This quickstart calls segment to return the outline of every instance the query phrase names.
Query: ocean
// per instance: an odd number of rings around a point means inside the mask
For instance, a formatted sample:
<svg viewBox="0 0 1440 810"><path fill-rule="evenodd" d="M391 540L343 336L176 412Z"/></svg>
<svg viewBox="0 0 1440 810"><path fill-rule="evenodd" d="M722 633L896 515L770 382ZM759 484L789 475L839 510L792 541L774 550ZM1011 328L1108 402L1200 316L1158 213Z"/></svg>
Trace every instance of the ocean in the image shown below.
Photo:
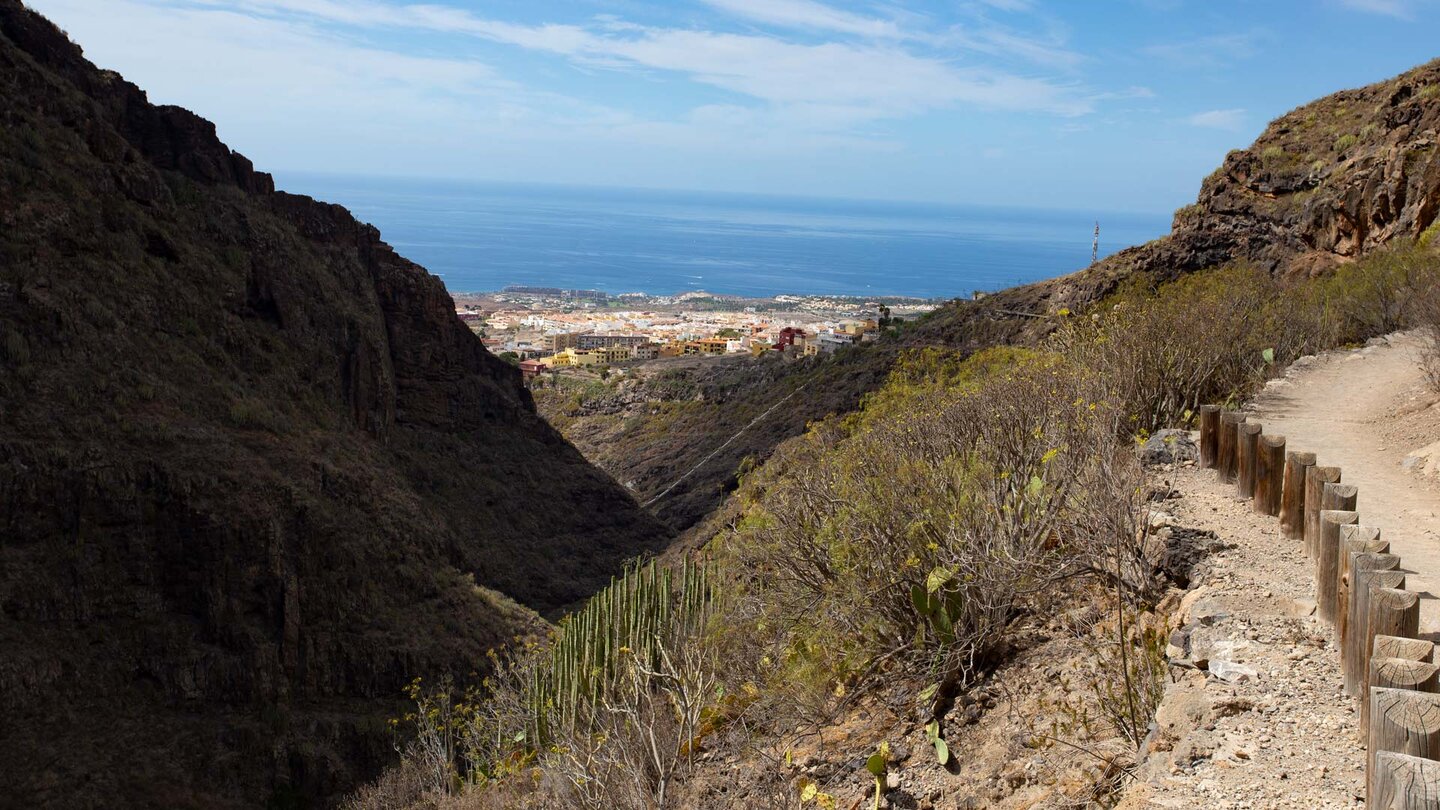
<svg viewBox="0 0 1440 810"><path fill-rule="evenodd" d="M1169 229L1169 215L1003 208L671 191L387 179L280 173L276 184L285 190L344 205L360 219L374 224L398 251L441 277L452 293L494 291L513 284L667 295L694 290L758 297L782 294L866 296L956 297L1058 276L1084 267L1089 262L1094 225L1099 220L1101 256L1159 237Z"/></svg>

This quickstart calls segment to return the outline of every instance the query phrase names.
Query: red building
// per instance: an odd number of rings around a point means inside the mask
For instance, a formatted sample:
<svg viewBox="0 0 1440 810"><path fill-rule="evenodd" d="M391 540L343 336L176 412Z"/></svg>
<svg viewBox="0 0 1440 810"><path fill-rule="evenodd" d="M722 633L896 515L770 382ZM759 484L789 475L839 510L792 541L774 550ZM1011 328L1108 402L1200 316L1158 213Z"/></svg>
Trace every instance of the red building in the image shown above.
<svg viewBox="0 0 1440 810"><path fill-rule="evenodd" d="M518 366L522 374L522 378L527 381L533 379L546 371L546 367L537 360L524 360L519 362Z"/></svg>
<svg viewBox="0 0 1440 810"><path fill-rule="evenodd" d="M786 348L794 345L797 338L804 340L806 336L805 330L793 327L786 327L781 329L774 344L773 348L782 351Z"/></svg>

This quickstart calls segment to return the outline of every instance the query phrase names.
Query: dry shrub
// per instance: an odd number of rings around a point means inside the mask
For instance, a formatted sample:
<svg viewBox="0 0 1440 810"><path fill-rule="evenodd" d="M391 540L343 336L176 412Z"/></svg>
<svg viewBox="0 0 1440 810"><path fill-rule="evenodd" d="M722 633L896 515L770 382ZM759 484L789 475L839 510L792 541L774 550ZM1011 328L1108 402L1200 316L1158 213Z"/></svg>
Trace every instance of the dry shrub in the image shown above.
<svg viewBox="0 0 1440 810"><path fill-rule="evenodd" d="M884 419L854 419L818 427L744 491L752 506L725 543L738 608L728 623L746 649L730 655L740 687L755 689L757 714L782 727L796 719L822 721L840 694L894 662L928 670L945 696L1001 662L1008 646L1007 628L1025 609L1044 609L1061 594L1056 585L1080 574L1127 581L1143 592L1153 578L1135 533L1139 472L1130 447L1117 440L1114 409L1090 397L1087 382L1052 357L1033 357L972 386L928 390L910 397L909 409L886 407Z"/></svg>
<svg viewBox="0 0 1440 810"><path fill-rule="evenodd" d="M1128 420L1120 425L1123 433L1132 434L1185 423L1201 403L1237 401L1253 393L1267 378L1298 357L1429 322L1440 324L1440 305L1436 305L1437 258L1434 251L1402 243L1343 266L1325 277L1293 282L1276 279L1254 267L1236 266L1187 276L1154 289L1139 279L1106 301L1092 315L1073 318L1055 334L1049 347L1102 387L1098 398L1114 405Z"/></svg>
<svg viewBox="0 0 1440 810"><path fill-rule="evenodd" d="M1113 405L1125 419L1119 426L1126 435L1176 424L1201 403L1231 400L1252 389L1266 377L1266 349L1275 350L1278 333L1280 288L1267 274L1249 267L1234 267L1183 279L1154 290L1135 287L1117 295L1092 317L1075 317L1053 337L1053 348L1101 387L1100 399ZM1287 355L1296 349L1282 346Z"/></svg>

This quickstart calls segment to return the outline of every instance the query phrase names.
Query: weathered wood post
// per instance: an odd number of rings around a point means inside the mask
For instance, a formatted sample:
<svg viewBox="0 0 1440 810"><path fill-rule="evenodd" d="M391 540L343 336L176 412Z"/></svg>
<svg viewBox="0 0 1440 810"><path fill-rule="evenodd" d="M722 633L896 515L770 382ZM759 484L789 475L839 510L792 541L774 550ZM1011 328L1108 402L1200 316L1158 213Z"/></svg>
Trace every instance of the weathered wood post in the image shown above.
<svg viewBox="0 0 1440 810"><path fill-rule="evenodd" d="M1280 511L1285 463L1285 450L1286 440L1284 436L1262 436L1260 436L1256 452L1255 481L1253 507L1256 512L1272 516L1278 515Z"/></svg>
<svg viewBox="0 0 1440 810"><path fill-rule="evenodd" d="M1350 511L1322 510L1320 514L1321 526L1317 548L1317 561L1315 571L1315 590L1318 616L1326 621L1336 625L1337 599L1340 551L1339 535L1341 525L1358 523L1358 514Z"/></svg>
<svg viewBox="0 0 1440 810"><path fill-rule="evenodd" d="M1302 539L1304 535L1304 499L1306 475L1307 469L1316 465L1316 453L1291 451L1287 453L1280 512L1281 528L1287 538L1294 539Z"/></svg>
<svg viewBox="0 0 1440 810"><path fill-rule="evenodd" d="M1370 636L1367 631L1370 586L1373 582L1373 574L1387 572L1395 574L1382 583L1388 587L1404 587L1404 574L1398 571L1400 557L1387 553L1368 552L1355 555L1351 562L1352 596L1348 619L1349 633L1342 655L1343 692L1348 695L1358 696L1362 693L1366 679L1366 668L1376 644L1375 638L1398 638L1393 636ZM1387 657L1414 658L1410 648L1397 649L1385 647Z"/></svg>
<svg viewBox="0 0 1440 810"><path fill-rule="evenodd" d="M1377 754L1384 752L1393 752L1429 759L1440 757L1440 695L1401 689L1375 688L1369 698L1371 723L1368 735L1367 756L1367 800L1377 797L1376 776Z"/></svg>
<svg viewBox="0 0 1440 810"><path fill-rule="evenodd" d="M1440 692L1440 667L1433 663L1399 658L1375 657L1371 655L1369 681L1372 688L1392 688L1409 689L1422 692Z"/></svg>
<svg viewBox="0 0 1440 810"><path fill-rule="evenodd" d="M1237 459L1236 491L1237 497L1248 500L1253 498L1256 481L1256 472L1258 444L1263 428L1261 424L1248 421L1238 426L1236 455Z"/></svg>
<svg viewBox="0 0 1440 810"><path fill-rule="evenodd" d="M1378 635L1374 637L1372 657L1395 658L1425 662L1434 662L1434 644L1424 639L1410 638L1386 635Z"/></svg>
<svg viewBox="0 0 1440 810"><path fill-rule="evenodd" d="M1350 674L1350 668L1358 654L1352 647L1354 602L1353 591L1356 560L1360 555L1370 553L1384 553L1389 551L1389 542L1382 539L1378 528L1355 525L1342 525L1340 529L1340 576L1337 594L1337 635L1341 655L1342 669L1345 673L1346 690L1348 695L1354 682ZM1398 556L1394 561L1398 566Z"/></svg>
<svg viewBox="0 0 1440 810"><path fill-rule="evenodd" d="M1337 467L1324 467L1316 465L1306 469L1306 480L1304 498L1304 536L1306 549L1311 559L1315 558L1319 516L1322 488L1325 483L1338 483L1341 478L1341 469Z"/></svg>
<svg viewBox="0 0 1440 810"><path fill-rule="evenodd" d="M1440 810L1440 762L1433 760L1385 750L1374 757L1373 792L1369 798L1369 807L1373 810Z"/></svg>
<svg viewBox="0 0 1440 810"><path fill-rule="evenodd" d="M1337 483L1325 483L1322 487L1322 492L1320 506L1321 510L1355 511L1358 503L1358 487L1353 485Z"/></svg>
<svg viewBox="0 0 1440 810"><path fill-rule="evenodd" d="M1200 435L1199 448L1199 468L1208 469L1216 466L1218 449L1218 434L1220 426L1220 407L1216 405L1201 405L1199 412Z"/></svg>
<svg viewBox="0 0 1440 810"><path fill-rule="evenodd" d="M1354 645L1358 653L1353 659L1354 695L1360 699L1361 726L1363 741L1364 718L1368 710L1367 691L1369 661L1375 648L1375 638L1382 636L1398 636L1370 626L1371 601L1377 589L1400 589L1405 587L1405 574L1398 570L1400 560L1397 555L1375 555L1376 559L1366 560L1372 555L1361 555L1357 558L1354 613L1356 637ZM1370 565L1391 567L1366 568ZM1395 654L1388 657L1403 657Z"/></svg>
<svg viewBox="0 0 1440 810"><path fill-rule="evenodd" d="M1244 422L1246 417L1240 413L1232 411L1223 411L1220 418L1220 426L1217 441L1217 479L1224 483L1234 483L1236 476L1238 426Z"/></svg>
<svg viewBox="0 0 1440 810"><path fill-rule="evenodd" d="M1418 630L1419 598L1416 593L1395 588L1376 588L1372 586L1370 595L1369 614L1366 631L1373 635L1391 635L1405 637L1414 637ZM1361 718L1362 733L1369 729L1372 719L1367 708L1371 703L1370 662L1373 658L1373 640L1370 654L1364 663L1365 684L1359 697L1362 705Z"/></svg>

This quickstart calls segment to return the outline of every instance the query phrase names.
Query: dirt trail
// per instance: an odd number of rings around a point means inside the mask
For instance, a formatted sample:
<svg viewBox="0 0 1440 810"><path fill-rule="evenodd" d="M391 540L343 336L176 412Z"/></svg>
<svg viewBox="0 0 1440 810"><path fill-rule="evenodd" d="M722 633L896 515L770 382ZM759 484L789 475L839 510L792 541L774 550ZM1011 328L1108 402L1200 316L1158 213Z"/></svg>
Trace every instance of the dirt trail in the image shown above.
<svg viewBox="0 0 1440 810"><path fill-rule="evenodd" d="M1197 532L1218 541L1218 551L1209 557L1171 621L1176 629L1167 650L1171 679L1158 714L1154 738L1121 807L1127 810L1162 808L1351 808L1363 805L1364 749L1356 731L1356 700L1342 695L1339 659L1331 628L1314 616L1313 566L1300 544L1281 535L1276 519L1257 514L1211 471L1186 466L1160 471L1179 496L1158 505L1168 532ZM1407 587L1422 595L1421 635L1440 641L1440 440L1440 399L1427 388L1419 363L1420 338L1402 333L1353 351L1335 352L1297 362L1283 379L1272 381L1248 409L1269 435L1285 434L1288 449L1314 451L1322 464L1342 467L1344 481L1359 486L1358 508L1363 523L1379 527L1407 568Z"/></svg>
<svg viewBox="0 0 1440 810"><path fill-rule="evenodd" d="M1272 381L1250 407L1267 434L1283 434L1289 449L1316 452L1319 464L1342 467L1343 482L1359 486L1358 509L1363 524L1379 527L1407 570L1407 588L1421 595L1421 636L1440 642L1440 481L1406 469L1407 457L1440 439L1440 412L1436 397L1427 387L1419 362L1420 339L1414 334L1396 334L1359 350L1329 353L1294 366L1285 379Z"/></svg>

